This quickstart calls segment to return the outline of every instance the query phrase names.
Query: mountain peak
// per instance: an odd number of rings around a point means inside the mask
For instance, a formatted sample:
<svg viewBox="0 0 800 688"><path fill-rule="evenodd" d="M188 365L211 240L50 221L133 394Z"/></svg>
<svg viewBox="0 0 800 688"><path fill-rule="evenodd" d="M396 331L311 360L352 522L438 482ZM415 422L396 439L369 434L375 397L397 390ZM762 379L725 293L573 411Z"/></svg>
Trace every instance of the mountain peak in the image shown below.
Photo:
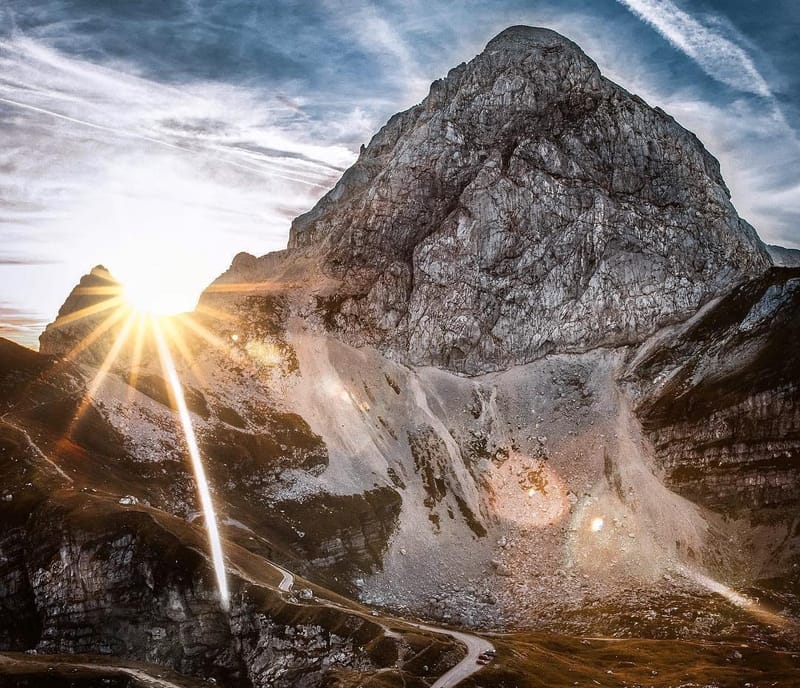
<svg viewBox="0 0 800 688"><path fill-rule="evenodd" d="M107 280L115 281L109 270L102 264L99 264L93 267L92 267L87 276L92 276Z"/></svg>
<svg viewBox="0 0 800 688"><path fill-rule="evenodd" d="M114 303L113 298L120 296L122 287L106 267L102 265L96 265L86 274L81 277L78 283L71 291L59 310L56 320L48 325L39 338L41 352L54 355L62 355L69 351L97 327L99 323L108 318L109 314L105 306Z"/></svg>
<svg viewBox="0 0 800 688"><path fill-rule="evenodd" d="M277 282L304 275L318 306L318 324L352 344L373 346L411 364L439 366L470 374L506 368L549 354L640 342L662 326L689 318L705 302L735 284L766 269L771 262L754 229L736 215L717 162L694 135L666 114L603 77L596 64L569 40L549 29L513 26L492 39L484 52L433 84L425 101L390 118L328 195L292 223L288 251L269 261L257 260L244 275L233 269L223 280Z"/></svg>
<svg viewBox="0 0 800 688"><path fill-rule="evenodd" d="M120 284L107 268L102 265L96 265L86 274L81 277L78 284L74 287L58 312L58 317L61 318L95 305L109 298L109 292L120 289Z"/></svg>
<svg viewBox="0 0 800 688"><path fill-rule="evenodd" d="M583 54L583 52L577 44L555 31L547 28L522 25L516 25L504 29L487 43L485 50L488 51L510 49L520 51L528 51L533 48L567 48Z"/></svg>

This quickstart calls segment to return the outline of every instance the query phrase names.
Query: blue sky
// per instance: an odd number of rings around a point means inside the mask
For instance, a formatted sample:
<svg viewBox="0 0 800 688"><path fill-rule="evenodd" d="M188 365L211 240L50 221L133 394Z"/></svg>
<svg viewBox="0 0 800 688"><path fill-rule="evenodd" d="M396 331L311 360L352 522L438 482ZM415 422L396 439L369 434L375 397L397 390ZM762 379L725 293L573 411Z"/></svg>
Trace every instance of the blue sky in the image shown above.
<svg viewBox="0 0 800 688"><path fill-rule="evenodd" d="M242 249L258 254L284 247L291 218L309 208L389 116L423 99L431 81L478 53L491 37L512 23L551 27L577 42L609 78L664 109L699 136L720 162L736 206L768 242L800 246L800 7L795 0L756 2L749 0L496 0L489 2L418 0L367 2L363 0L278 2L247 0L0 0L0 334L32 345L80 275L101 262L124 280L159 283L191 301Z"/></svg>

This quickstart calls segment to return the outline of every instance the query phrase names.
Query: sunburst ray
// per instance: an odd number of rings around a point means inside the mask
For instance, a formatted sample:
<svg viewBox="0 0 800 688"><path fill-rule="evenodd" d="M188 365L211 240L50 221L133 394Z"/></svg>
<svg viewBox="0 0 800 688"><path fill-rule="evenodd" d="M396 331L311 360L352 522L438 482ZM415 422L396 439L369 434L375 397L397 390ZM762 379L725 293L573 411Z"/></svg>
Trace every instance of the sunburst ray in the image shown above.
<svg viewBox="0 0 800 688"><path fill-rule="evenodd" d="M94 344L122 319L127 314L131 312L130 308L121 303L118 308L110 313L108 317L91 330L88 334L69 350L63 357L63 361L65 362L74 360L79 354Z"/></svg>
<svg viewBox="0 0 800 688"><path fill-rule="evenodd" d="M134 313L129 313L120 331L85 392L66 433L67 438L70 438L86 410L96 396L111 368L116 361L122 348L125 344L135 321Z"/></svg>
<svg viewBox="0 0 800 688"><path fill-rule="evenodd" d="M166 318L161 321L161 324L169 336L169 340L177 349L188 366L189 373L194 377L201 386L205 387L208 382L196 365L196 358L179 327L178 328L172 318Z"/></svg>
<svg viewBox="0 0 800 688"><path fill-rule="evenodd" d="M214 319L231 322L236 322L237 318L232 314L200 302L197 305L195 309L195 313L183 314L182 319L192 318L196 314L206 315Z"/></svg>
<svg viewBox="0 0 800 688"><path fill-rule="evenodd" d="M125 304L124 299L120 294L104 300L60 317L53 323L53 327L60 328L80 320L97 315L107 310L123 307Z"/></svg>
<svg viewBox="0 0 800 688"><path fill-rule="evenodd" d="M146 333L149 326L149 320L140 313L136 313L136 330L131 357L127 382L128 388L126 401L129 405L132 401L136 392L139 373L139 367L141 363Z"/></svg>
<svg viewBox="0 0 800 688"><path fill-rule="evenodd" d="M158 320L153 319L152 328L162 368L169 382L169 388L173 403L176 409L196 480L196 485L207 530L213 565L215 570L221 606L227 611L229 607L229 595L223 551L214 506L195 434L179 377L166 340Z"/></svg>
<svg viewBox="0 0 800 688"><path fill-rule="evenodd" d="M195 332L210 345L226 355L237 364L242 364L246 362L246 357L235 348L231 347L230 343L217 335L201 324L188 317L183 323Z"/></svg>

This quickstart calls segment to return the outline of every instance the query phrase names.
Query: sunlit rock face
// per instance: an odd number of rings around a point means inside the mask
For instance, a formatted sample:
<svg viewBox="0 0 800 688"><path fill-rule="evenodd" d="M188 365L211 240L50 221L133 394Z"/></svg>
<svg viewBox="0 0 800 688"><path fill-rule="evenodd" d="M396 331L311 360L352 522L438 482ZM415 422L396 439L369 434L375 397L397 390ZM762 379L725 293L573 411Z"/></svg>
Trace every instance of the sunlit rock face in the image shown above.
<svg viewBox="0 0 800 688"><path fill-rule="evenodd" d="M311 211L295 220L281 271L310 259L333 284L314 284L318 318L329 329L353 344L372 344L413 364L432 364L471 374L526 362L547 353L638 342L659 327L690 315L709 297L742 277L757 274L771 263L754 230L735 213L717 163L694 136L669 116L604 78L596 66L574 43L547 29L512 27L491 40L482 54L435 82L424 102L391 118L338 183Z"/></svg>
<svg viewBox="0 0 800 688"><path fill-rule="evenodd" d="M83 342L87 344L82 355L83 359L98 363L102 360L102 352L105 346L97 346L97 341L102 338L95 336L99 328L104 327L108 330L113 328L115 315L119 321L119 313L115 313L114 306L121 304L122 286L104 266L98 264L79 280L59 310L56 320L48 325L40 337L40 352L52 355L65 355Z"/></svg>
<svg viewBox="0 0 800 688"><path fill-rule="evenodd" d="M747 308L758 309L760 283L777 290L786 273L768 273L773 262L752 227L737 216L715 159L671 117L602 77L596 65L575 44L548 30L512 26L490 42L482 54L435 83L424 102L390 119L330 193L292 225L288 249L258 258L242 253L200 300L232 318L215 326L225 338L268 339L291 361L284 402L324 438L331 459L316 488L366 493L375 483L398 491L403 505L378 569L360 581L361 599L474 625L500 619L513 624L551 618L626 588L673 589L686 567L746 581L791 568L795 558L789 506L797 502L794 433L798 391L782 364L741 379L730 370L718 386L698 387L688 405L679 400L685 388L659 388L672 340L680 344L683 325L704 308L715 314L683 351L685 386L694 389L697 359L710 370L735 349L727 364L749 366L746 354L766 347L761 333L746 326L746 312L723 317L718 300L745 284ZM778 339L786 336L785 319L762 325ZM798 305L784 294L782 312L791 319ZM759 523L772 517L776 529L760 538ZM774 568L767 563L773 545L782 551Z"/></svg>

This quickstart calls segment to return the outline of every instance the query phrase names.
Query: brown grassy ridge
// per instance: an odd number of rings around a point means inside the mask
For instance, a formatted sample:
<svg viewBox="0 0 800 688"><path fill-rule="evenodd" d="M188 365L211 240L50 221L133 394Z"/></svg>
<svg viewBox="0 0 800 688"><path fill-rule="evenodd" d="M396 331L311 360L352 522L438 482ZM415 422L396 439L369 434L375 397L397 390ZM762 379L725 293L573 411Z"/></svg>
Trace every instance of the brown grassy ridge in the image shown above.
<svg viewBox="0 0 800 688"><path fill-rule="evenodd" d="M753 688L800 686L800 654L747 643L728 642L597 638L582 638L539 633L515 633L490 638L497 649L497 660L462 683L463 688L550 688L580 686L671 688L687 687L741 688L749 683Z"/></svg>

